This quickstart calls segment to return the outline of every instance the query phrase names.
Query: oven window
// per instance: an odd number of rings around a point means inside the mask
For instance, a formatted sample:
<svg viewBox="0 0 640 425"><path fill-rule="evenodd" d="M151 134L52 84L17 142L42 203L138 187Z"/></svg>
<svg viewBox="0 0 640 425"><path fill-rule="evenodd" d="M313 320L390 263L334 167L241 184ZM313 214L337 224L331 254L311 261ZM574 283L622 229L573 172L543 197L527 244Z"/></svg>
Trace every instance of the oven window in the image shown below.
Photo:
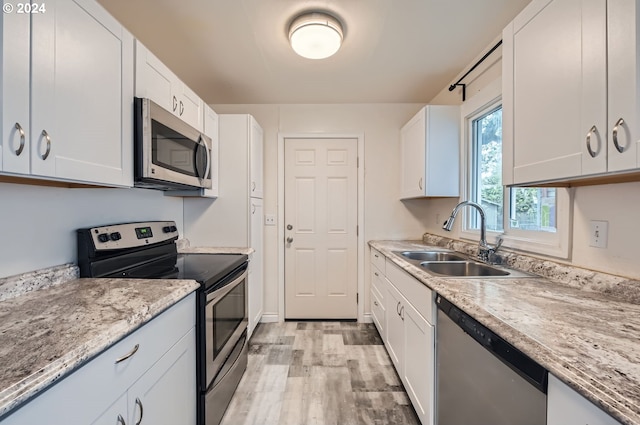
<svg viewBox="0 0 640 425"><path fill-rule="evenodd" d="M196 156L199 146L197 142L190 139L154 120L152 124L152 162L164 168L172 170L188 176L198 177L196 161Z"/></svg>
<svg viewBox="0 0 640 425"><path fill-rule="evenodd" d="M225 345L234 332L245 318L245 293L246 279L227 294L213 306L213 346L214 350L213 355L214 359Z"/></svg>

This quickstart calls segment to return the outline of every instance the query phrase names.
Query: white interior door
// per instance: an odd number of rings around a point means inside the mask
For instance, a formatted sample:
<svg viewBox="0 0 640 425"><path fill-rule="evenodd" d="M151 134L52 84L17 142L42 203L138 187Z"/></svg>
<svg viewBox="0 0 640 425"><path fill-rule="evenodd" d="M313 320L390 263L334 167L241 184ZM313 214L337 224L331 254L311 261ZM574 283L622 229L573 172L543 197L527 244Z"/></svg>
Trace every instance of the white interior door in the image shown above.
<svg viewBox="0 0 640 425"><path fill-rule="evenodd" d="M285 319L357 319L357 139L292 139L285 140Z"/></svg>

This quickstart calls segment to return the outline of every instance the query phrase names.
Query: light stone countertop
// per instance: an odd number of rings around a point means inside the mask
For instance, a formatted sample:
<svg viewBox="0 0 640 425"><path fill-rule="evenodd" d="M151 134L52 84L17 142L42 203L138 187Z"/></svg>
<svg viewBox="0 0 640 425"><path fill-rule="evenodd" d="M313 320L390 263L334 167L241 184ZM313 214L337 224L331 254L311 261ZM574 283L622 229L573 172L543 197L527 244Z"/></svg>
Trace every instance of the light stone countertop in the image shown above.
<svg viewBox="0 0 640 425"><path fill-rule="evenodd" d="M392 251L443 248L435 245L426 245L419 241L370 241L370 246L378 250L394 263L447 299L532 358L561 380L625 425L640 425L640 304L622 301L617 292L611 293L611 286L634 281L611 277L611 284L602 291L595 290L587 283L572 285L541 277L532 277L516 279L497 279L485 278L463 279L435 277L397 256ZM566 270L562 269L559 278L566 276Z"/></svg>
<svg viewBox="0 0 640 425"><path fill-rule="evenodd" d="M198 288L199 284L192 280L98 279L82 278L54 284L0 300L0 364L2 368L0 375L0 417L67 375Z"/></svg>

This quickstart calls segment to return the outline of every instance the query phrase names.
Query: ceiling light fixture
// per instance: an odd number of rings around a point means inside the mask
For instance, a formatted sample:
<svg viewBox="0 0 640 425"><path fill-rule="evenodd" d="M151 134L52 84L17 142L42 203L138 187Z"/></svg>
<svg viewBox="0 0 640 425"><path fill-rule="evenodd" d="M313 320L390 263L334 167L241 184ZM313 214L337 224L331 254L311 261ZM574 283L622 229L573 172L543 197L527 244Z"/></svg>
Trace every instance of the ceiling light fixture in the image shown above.
<svg viewBox="0 0 640 425"><path fill-rule="evenodd" d="M341 46L343 39L343 29L338 19L326 13L320 12L311 12L299 16L293 20L289 28L289 41L294 51L300 56L311 59L323 59L331 56L337 52Z"/></svg>

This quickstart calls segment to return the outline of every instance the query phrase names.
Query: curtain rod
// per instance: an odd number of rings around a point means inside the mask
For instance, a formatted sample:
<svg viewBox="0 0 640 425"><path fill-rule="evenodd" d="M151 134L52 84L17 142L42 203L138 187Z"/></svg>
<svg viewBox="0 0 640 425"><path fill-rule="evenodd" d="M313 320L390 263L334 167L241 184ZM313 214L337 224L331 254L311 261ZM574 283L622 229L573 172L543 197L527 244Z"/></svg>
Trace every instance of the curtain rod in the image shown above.
<svg viewBox="0 0 640 425"><path fill-rule="evenodd" d="M502 39L494 46L480 59L454 84L450 85L449 90L450 92L454 90L457 86L462 86L462 100L465 101L466 99L466 84L460 82L465 78L473 71L484 61L503 43Z"/></svg>

